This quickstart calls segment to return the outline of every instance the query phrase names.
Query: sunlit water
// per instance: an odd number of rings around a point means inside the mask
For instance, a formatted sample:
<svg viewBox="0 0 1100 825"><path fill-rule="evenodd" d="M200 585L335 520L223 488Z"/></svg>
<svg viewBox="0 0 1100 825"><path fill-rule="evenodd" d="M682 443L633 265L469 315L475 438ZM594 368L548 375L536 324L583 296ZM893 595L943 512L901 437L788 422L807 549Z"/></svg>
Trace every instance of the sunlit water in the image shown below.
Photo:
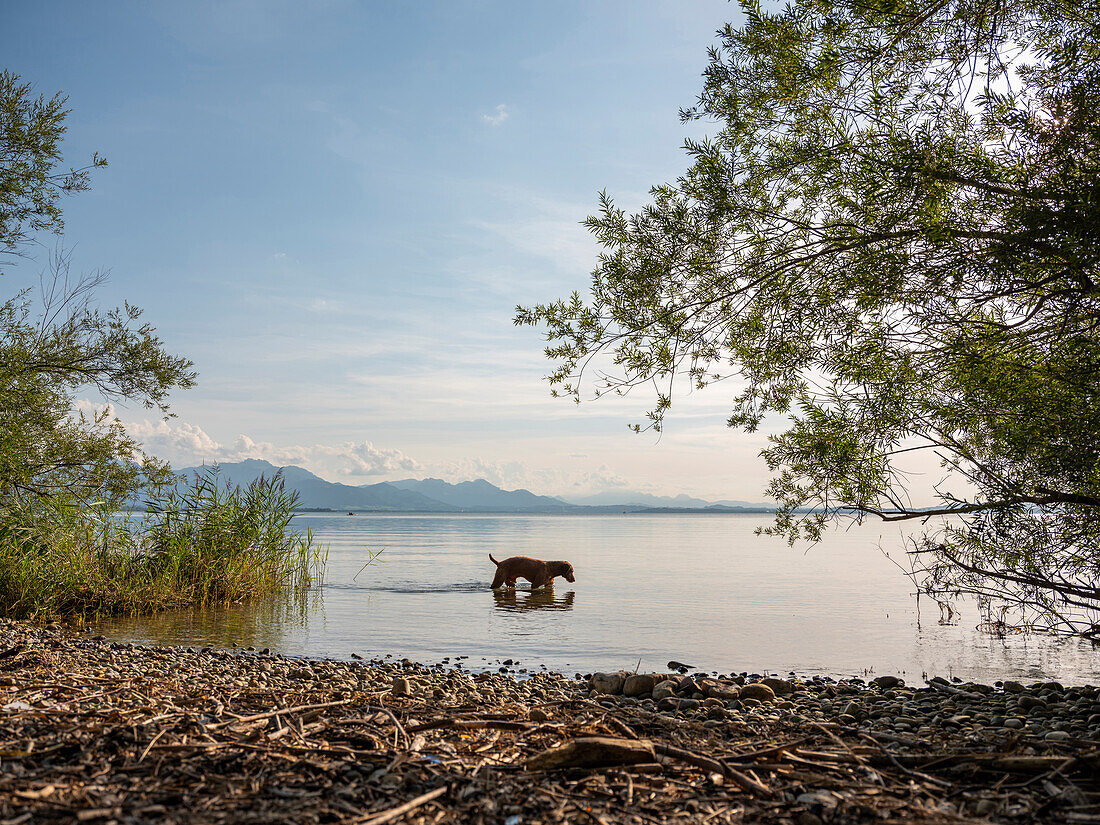
<svg viewBox="0 0 1100 825"><path fill-rule="evenodd" d="M533 670L542 666L571 673L624 668L663 669L671 658L706 670L845 675L901 673L913 681L925 674L989 681L1009 677L1052 677L1075 683L1098 680L1100 652L1087 643L1035 635L997 639L977 630L978 611L966 605L957 624L941 626L938 606L924 598L918 607L911 584L878 547L902 557L901 533L875 524L832 533L808 552L753 533L767 516L713 515L508 516L457 515L325 515L301 516L297 522L330 548L324 585L300 598L238 608L111 621L100 630L112 638L171 644L268 647L286 654L337 658L394 656L428 663L465 655L470 668L490 667L507 658ZM518 591L489 591L494 569L487 553L501 559L515 554L571 561L576 568L576 584L557 580L551 592L532 592L523 580ZM382 553L368 566L368 549Z"/></svg>

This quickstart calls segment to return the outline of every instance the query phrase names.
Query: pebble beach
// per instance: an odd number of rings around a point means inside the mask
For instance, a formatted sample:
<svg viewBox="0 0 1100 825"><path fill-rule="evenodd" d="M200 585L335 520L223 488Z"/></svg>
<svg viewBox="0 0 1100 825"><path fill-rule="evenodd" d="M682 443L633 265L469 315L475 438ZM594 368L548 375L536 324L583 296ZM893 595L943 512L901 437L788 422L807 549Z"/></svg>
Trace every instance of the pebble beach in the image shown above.
<svg viewBox="0 0 1100 825"><path fill-rule="evenodd" d="M689 672L518 673L512 662L494 671L470 672L462 662L335 661L288 658L276 652L134 645L51 625L4 621L0 631L0 822L97 822L467 822L643 822L706 821L787 821L804 825L833 821L1100 821L1100 692L1094 686L1004 681L986 685L936 677L916 686L888 674L870 680ZM398 807L434 795L394 815Z"/></svg>

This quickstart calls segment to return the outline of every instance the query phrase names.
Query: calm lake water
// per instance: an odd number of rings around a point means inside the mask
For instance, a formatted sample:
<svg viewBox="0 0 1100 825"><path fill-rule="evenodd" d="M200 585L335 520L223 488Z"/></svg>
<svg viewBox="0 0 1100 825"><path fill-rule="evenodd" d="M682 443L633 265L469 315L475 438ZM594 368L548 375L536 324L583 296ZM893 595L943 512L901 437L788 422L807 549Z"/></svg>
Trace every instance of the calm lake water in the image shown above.
<svg viewBox="0 0 1100 825"><path fill-rule="evenodd" d="M1009 677L1056 678L1075 683L1100 681L1100 650L1082 641L1018 635L998 640L976 630L978 611L966 604L958 624L941 626L938 606L924 598L919 613L912 586L878 547L903 557L902 532L879 524L834 532L810 550L788 548L782 540L753 535L766 515L619 515L597 516L339 515L304 515L295 522L330 547L325 584L302 597L225 610L177 613L154 618L114 620L100 627L111 638L166 644L269 647L285 654L335 658L392 656L430 663L465 655L470 669L487 668L511 658L522 667L585 672L623 668L662 669L671 658L707 670L843 675L900 674L914 682L924 674L987 681ZM531 592L524 581L516 592L489 591L494 568L487 553L499 559L518 554L573 562L577 583L556 582L553 592ZM368 548L382 553L368 566Z"/></svg>

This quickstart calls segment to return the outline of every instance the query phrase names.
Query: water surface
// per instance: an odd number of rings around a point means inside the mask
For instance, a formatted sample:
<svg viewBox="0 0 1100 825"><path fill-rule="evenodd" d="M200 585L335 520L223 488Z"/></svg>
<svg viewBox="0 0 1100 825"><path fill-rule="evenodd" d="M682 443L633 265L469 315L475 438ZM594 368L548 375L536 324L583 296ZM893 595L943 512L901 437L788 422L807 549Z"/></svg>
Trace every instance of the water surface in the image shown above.
<svg viewBox="0 0 1100 825"><path fill-rule="evenodd" d="M924 674L990 681L1000 678L1057 678L1075 683L1100 681L1100 652L1083 641L1018 635L999 640L977 630L978 611L966 604L956 625L940 625L938 608L926 598L917 606L912 585L878 547L903 557L902 531L876 523L835 532L809 551L789 548L782 540L753 535L765 515L302 515L296 522L330 547L325 584L300 598L214 611L190 611L152 618L112 620L100 629L110 637L171 644L269 647L287 654L337 658L393 656L431 663L460 656L474 669L513 659L523 667L585 672L623 668L662 669L671 658L708 670L844 675L900 673L913 682ZM494 568L487 555L501 559L515 554L571 561L576 569L576 584L557 580L552 591L489 591ZM368 548L382 554L370 565Z"/></svg>

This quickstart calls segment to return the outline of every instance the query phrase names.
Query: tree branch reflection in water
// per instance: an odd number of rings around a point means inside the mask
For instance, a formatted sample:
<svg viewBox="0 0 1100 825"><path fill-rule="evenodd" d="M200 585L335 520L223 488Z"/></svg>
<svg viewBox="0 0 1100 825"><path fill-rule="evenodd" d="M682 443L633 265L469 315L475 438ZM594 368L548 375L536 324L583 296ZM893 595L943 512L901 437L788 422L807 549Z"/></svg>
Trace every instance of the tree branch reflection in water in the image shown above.
<svg viewBox="0 0 1100 825"><path fill-rule="evenodd" d="M496 609L507 611L519 611L543 609L571 610L573 606L575 591L571 590L559 597L555 595L553 587L545 587L532 590L520 590L512 588L503 588L492 591Z"/></svg>

